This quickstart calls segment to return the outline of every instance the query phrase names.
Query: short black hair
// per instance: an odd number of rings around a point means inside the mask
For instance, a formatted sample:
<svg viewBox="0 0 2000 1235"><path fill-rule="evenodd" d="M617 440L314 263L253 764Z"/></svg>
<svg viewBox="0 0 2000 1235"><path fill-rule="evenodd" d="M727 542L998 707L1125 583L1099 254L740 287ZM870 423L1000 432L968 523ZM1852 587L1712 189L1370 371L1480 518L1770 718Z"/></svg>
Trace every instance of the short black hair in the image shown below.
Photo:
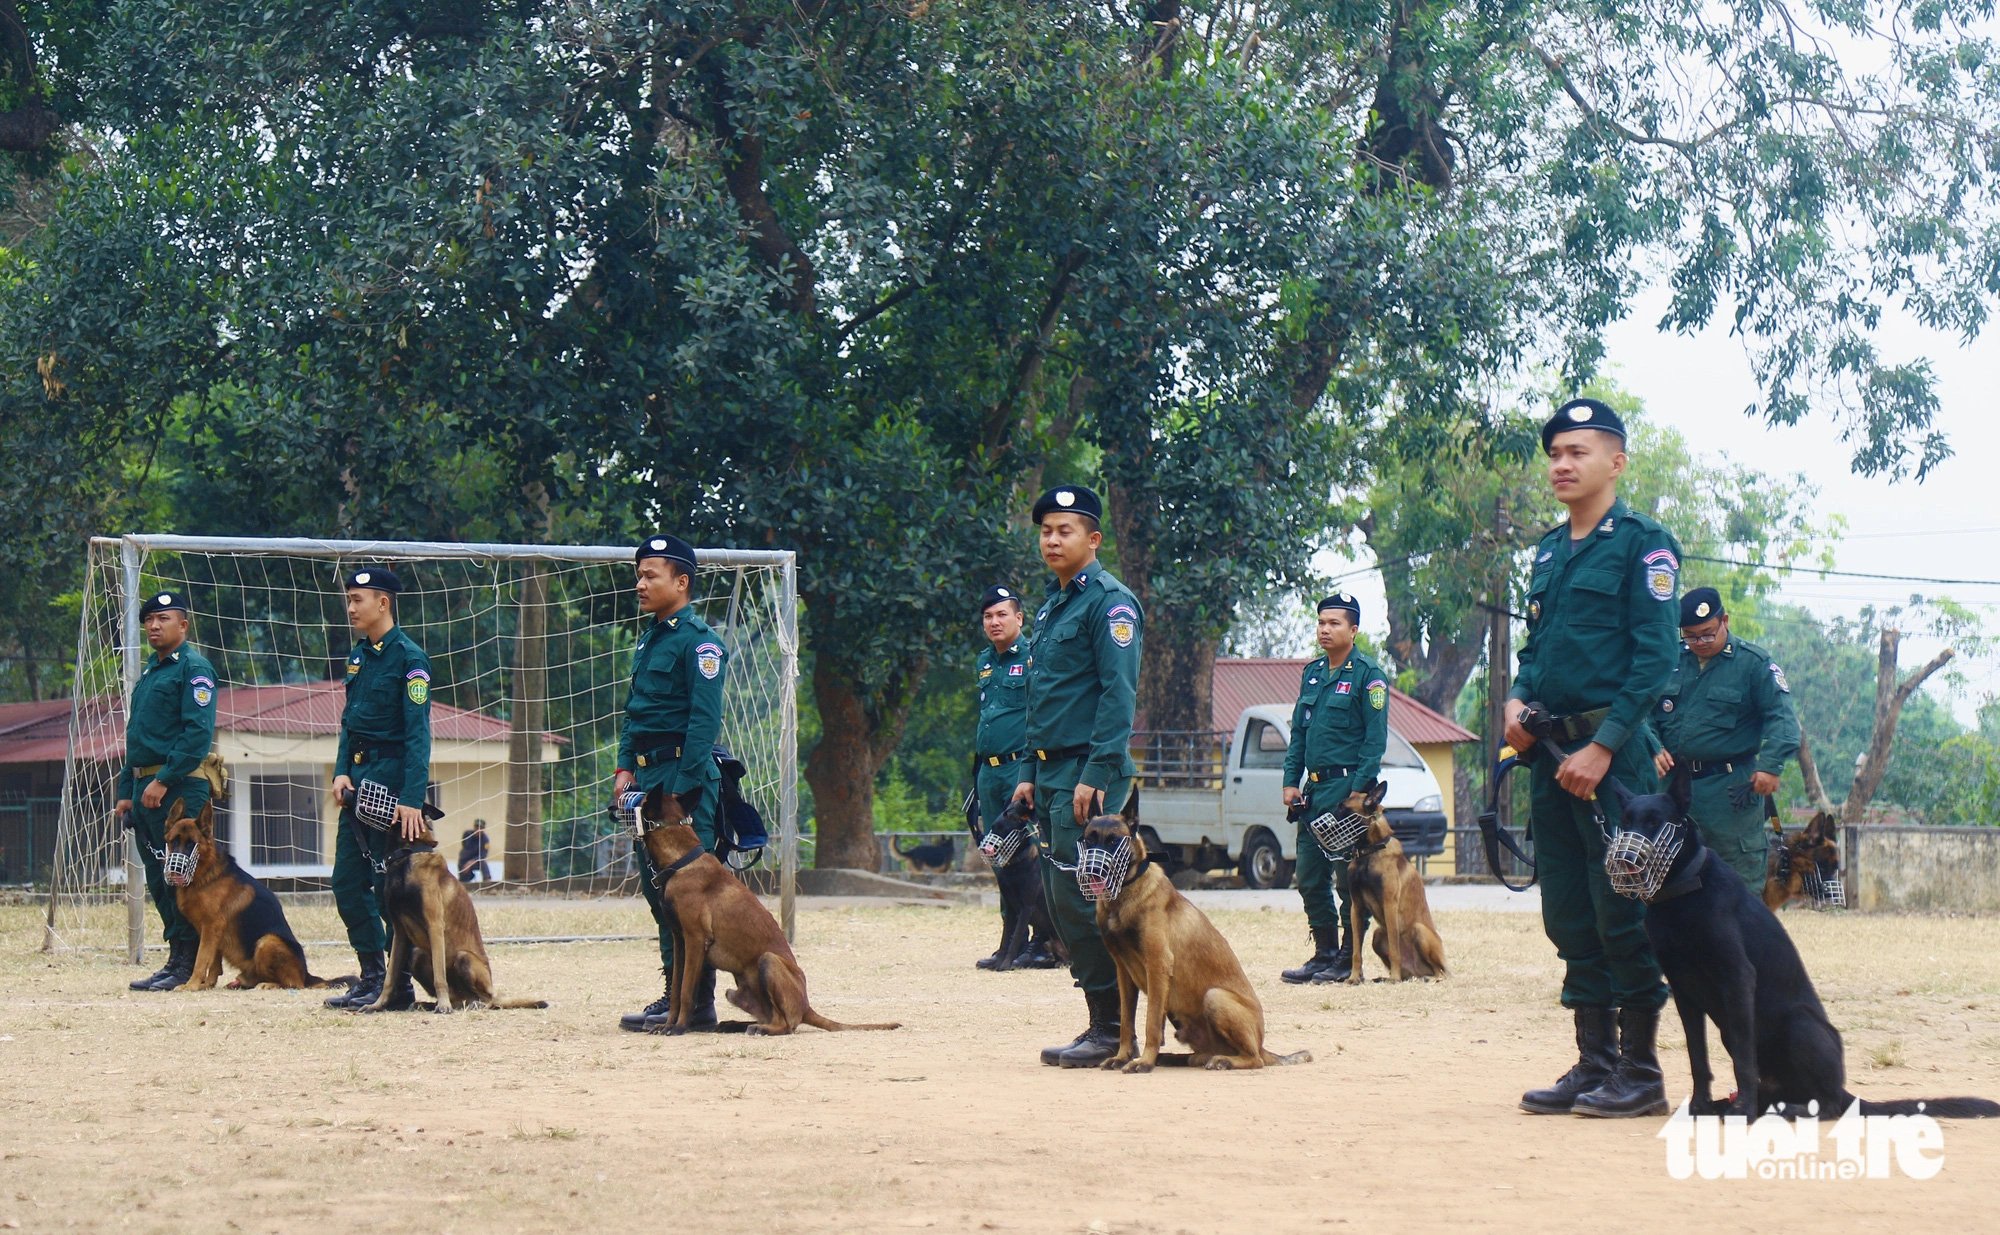
<svg viewBox="0 0 2000 1235"><path fill-rule="evenodd" d="M1086 533L1101 532L1100 520L1095 517L1073 510L1053 510L1044 516L1044 520L1050 515L1067 515L1080 521ZM1039 522L1036 527L1039 531Z"/></svg>

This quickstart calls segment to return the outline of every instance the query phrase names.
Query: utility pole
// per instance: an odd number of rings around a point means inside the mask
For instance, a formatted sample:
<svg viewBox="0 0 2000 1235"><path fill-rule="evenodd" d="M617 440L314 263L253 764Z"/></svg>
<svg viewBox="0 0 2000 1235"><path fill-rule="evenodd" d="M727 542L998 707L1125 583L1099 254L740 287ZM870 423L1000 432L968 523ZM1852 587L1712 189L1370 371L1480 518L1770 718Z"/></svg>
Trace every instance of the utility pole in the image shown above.
<svg viewBox="0 0 2000 1235"><path fill-rule="evenodd" d="M1489 579L1485 607L1488 613L1487 741L1485 746L1488 774L1498 761L1500 749L1505 745L1505 704L1511 685L1511 638L1509 614L1509 590L1511 529L1502 497L1495 496L1492 550L1493 572ZM1502 825L1511 824L1508 802L1503 794L1497 802Z"/></svg>

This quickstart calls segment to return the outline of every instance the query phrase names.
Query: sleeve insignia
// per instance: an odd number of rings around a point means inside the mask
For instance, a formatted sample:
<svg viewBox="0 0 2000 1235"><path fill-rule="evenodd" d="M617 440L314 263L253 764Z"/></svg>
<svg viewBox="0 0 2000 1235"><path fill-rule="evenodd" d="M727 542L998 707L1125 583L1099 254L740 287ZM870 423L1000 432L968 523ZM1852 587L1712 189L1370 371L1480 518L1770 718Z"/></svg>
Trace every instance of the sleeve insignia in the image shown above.
<svg viewBox="0 0 2000 1235"><path fill-rule="evenodd" d="M1790 693L1788 683L1784 671L1777 663L1772 662L1769 667L1775 683L1781 692Z"/></svg>
<svg viewBox="0 0 2000 1235"><path fill-rule="evenodd" d="M1387 697L1387 688L1386 681L1378 678L1368 683L1367 690L1368 699L1371 707L1375 710L1382 710L1386 707Z"/></svg>
<svg viewBox="0 0 2000 1235"><path fill-rule="evenodd" d="M190 682L192 696L197 706L205 708L212 702L215 691L215 684L212 679L205 676L195 676Z"/></svg>
<svg viewBox="0 0 2000 1235"><path fill-rule="evenodd" d="M420 706L427 704L429 697L430 685L427 674L423 677L413 676L407 679L406 694L410 702L415 705Z"/></svg>
<svg viewBox="0 0 2000 1235"><path fill-rule="evenodd" d="M1120 647L1129 647L1135 637L1137 625L1137 612L1130 605L1120 604L1111 608L1107 613L1108 630L1113 641Z"/></svg>
<svg viewBox="0 0 2000 1235"><path fill-rule="evenodd" d="M1647 587L1650 595L1656 600L1664 602L1672 598L1676 590L1678 570L1678 561L1670 550L1662 548L1647 554L1644 560Z"/></svg>
<svg viewBox="0 0 2000 1235"><path fill-rule="evenodd" d="M703 677L710 680L717 678L721 671L723 658L723 648L718 644L709 642L699 645L695 650L695 659L696 667Z"/></svg>

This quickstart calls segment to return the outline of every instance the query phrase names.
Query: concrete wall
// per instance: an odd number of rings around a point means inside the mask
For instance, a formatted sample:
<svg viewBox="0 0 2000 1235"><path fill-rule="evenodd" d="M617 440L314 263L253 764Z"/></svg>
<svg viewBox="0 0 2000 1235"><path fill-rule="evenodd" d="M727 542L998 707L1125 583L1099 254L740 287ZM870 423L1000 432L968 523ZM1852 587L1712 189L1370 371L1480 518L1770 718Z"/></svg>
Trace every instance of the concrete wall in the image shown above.
<svg viewBox="0 0 2000 1235"><path fill-rule="evenodd" d="M1454 792L1456 745L1448 743L1412 744L1439 784L1443 801L1443 810L1447 820L1447 830L1443 852L1426 860L1425 866L1428 873L1433 866L1437 872L1449 872L1455 869L1456 836L1452 830L1458 826L1455 809Z"/></svg>
<svg viewBox="0 0 2000 1235"><path fill-rule="evenodd" d="M1930 827L1861 825L1842 828L1843 871L1850 905L1861 910L2000 914L2000 827Z"/></svg>

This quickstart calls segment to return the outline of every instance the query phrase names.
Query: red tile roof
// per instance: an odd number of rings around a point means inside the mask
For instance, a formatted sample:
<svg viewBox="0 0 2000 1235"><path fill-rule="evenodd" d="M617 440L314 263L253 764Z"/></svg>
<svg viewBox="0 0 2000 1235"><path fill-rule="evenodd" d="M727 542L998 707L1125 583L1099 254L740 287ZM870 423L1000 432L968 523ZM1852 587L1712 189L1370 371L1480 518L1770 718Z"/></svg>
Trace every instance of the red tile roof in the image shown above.
<svg viewBox="0 0 2000 1235"><path fill-rule="evenodd" d="M1295 702L1306 658L1242 658L1215 661L1212 692L1212 725L1216 730L1233 730L1242 711L1249 706L1272 704L1289 706ZM1413 745L1478 741L1477 736L1427 706L1391 687L1390 728Z"/></svg>
<svg viewBox="0 0 2000 1235"><path fill-rule="evenodd" d="M216 699L218 730L308 736L337 734L344 701L344 683L330 680L299 684L223 688ZM0 764L59 762L67 758L72 702L65 699L30 703L0 704ZM103 697L83 701L87 714L81 756L87 760L114 760L123 756L123 699ZM434 701L431 707L434 741L507 741L510 732L506 721ZM544 734L544 742L560 741L554 735Z"/></svg>

